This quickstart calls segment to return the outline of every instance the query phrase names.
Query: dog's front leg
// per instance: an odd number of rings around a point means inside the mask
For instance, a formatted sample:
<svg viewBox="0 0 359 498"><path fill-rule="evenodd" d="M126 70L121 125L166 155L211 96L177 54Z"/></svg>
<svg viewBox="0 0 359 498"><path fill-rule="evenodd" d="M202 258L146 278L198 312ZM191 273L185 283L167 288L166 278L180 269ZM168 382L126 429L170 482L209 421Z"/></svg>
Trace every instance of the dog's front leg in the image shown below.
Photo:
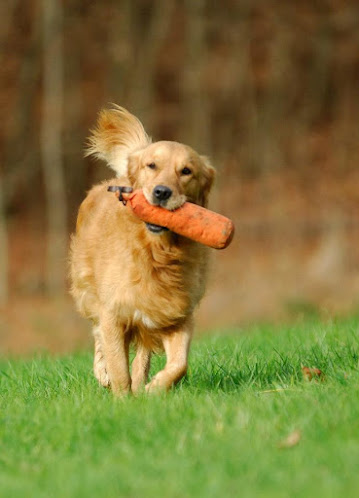
<svg viewBox="0 0 359 498"><path fill-rule="evenodd" d="M128 339L126 336L126 330L124 325L117 323L116 319L109 314L102 314L100 321L100 327L102 347L106 363L106 367L111 387L115 395L121 396L130 392L131 386L131 380L129 372L129 348Z"/></svg>
<svg viewBox="0 0 359 498"><path fill-rule="evenodd" d="M169 332L163 336L163 343L167 359L165 368L156 374L153 378L150 383L146 385L146 391L151 392L164 390L168 390L171 386L179 381L185 374L187 370L189 349L193 331L192 319L181 327L173 331Z"/></svg>

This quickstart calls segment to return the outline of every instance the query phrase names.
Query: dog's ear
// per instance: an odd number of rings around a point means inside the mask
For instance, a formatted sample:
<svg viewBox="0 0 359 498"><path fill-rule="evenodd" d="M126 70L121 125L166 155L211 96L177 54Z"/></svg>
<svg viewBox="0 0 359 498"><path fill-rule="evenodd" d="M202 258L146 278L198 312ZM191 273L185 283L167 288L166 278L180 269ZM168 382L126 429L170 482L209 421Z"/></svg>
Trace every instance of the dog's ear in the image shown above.
<svg viewBox="0 0 359 498"><path fill-rule="evenodd" d="M115 105L113 108L103 110L100 112L96 128L92 131L86 152L86 156L94 154L98 159L104 159L111 168L120 176L127 175L128 163L129 155L135 151L147 147L152 141L145 131L141 122L133 115L125 109Z"/></svg>
<svg viewBox="0 0 359 498"><path fill-rule="evenodd" d="M200 203L202 206L207 207L209 194L213 185L216 176L216 172L209 159L205 156L200 156L202 164L202 173L201 182Z"/></svg>

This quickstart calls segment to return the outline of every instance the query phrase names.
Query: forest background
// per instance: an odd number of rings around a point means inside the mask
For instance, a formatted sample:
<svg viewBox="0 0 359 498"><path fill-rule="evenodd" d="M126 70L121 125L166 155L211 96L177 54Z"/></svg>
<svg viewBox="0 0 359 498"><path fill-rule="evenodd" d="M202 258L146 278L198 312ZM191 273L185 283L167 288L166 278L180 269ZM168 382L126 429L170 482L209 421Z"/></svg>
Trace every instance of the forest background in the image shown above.
<svg viewBox="0 0 359 498"><path fill-rule="evenodd" d="M69 235L73 231L78 207L91 185L112 175L104 165L83 155L86 139L100 109L113 101L125 107L139 117L154 140L165 139L185 142L210 157L219 173L211 207L235 220L237 234L229 249L214 254L213 268L207 294L198 314L198 329L240 325L250 322L287 320L309 315L342 314L358 310L359 300L359 119L359 3L355 0L304 0L296 3L277 0L131 0L92 2L88 0L2 0L0 7L0 106L0 351L5 352L26 352L41 348L64 352L89 342L88 325L78 317L68 296L66 276Z"/></svg>

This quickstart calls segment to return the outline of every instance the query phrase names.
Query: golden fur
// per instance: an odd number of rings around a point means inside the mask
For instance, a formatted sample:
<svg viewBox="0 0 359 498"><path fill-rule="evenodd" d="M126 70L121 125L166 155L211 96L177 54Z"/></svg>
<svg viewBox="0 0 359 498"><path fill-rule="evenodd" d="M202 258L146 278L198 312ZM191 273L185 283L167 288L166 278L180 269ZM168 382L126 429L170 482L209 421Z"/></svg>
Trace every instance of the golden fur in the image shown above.
<svg viewBox="0 0 359 498"><path fill-rule="evenodd" d="M214 176L214 171L206 159L187 146L174 142L163 141L152 143L139 120L123 108L102 111L90 141L89 153L106 160L109 166L117 172L118 177L92 188L80 207L75 234L72 239L70 262L71 292L81 314L92 321L95 341L94 372L101 385L110 386L117 395L131 391L136 392L144 386L147 381L151 352L164 347L168 359L165 368L153 377L146 390L168 389L185 374L187 366L187 357L193 329L193 312L203 295L206 280L207 248L168 231L154 233L113 195L106 190L109 185L125 185L143 189L147 200L172 210L189 201L205 206ZM168 199L158 201L154 197L154 188L159 185L171 189L172 194ZM128 349L132 340L136 347L136 356L132 366L132 380L129 372Z"/></svg>

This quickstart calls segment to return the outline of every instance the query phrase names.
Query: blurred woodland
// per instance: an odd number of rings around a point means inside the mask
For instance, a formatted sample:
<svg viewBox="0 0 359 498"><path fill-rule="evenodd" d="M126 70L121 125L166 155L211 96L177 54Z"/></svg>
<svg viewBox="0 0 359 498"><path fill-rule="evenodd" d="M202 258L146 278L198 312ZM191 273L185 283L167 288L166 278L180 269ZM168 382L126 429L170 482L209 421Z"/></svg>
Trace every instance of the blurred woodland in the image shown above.
<svg viewBox="0 0 359 498"><path fill-rule="evenodd" d="M214 255L212 279L199 315L199 326L209 328L265 319L281 319L302 314L349 312L359 308L359 119L359 3L355 0L304 0L296 3L277 0L105 0L99 3L86 0L2 0L0 7L0 100L1 104L0 149L0 345L4 350L23 351L41 346L60 351L83 344L87 325L77 317L67 296L66 263L69 234L73 230L78 207L90 185L113 174L104 165L82 156L89 129L94 125L99 109L115 101L138 116L154 140L165 139L185 142L210 157L219 172L212 207L235 220L237 235L230 249Z"/></svg>

